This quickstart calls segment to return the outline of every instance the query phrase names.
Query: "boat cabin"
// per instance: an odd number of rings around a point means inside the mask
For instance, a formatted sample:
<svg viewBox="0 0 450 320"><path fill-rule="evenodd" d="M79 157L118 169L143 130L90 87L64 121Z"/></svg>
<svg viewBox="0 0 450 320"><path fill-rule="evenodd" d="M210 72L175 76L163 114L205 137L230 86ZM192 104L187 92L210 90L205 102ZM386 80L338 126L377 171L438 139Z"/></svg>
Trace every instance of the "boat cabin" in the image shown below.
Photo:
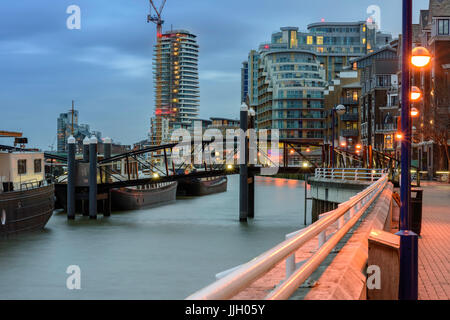
<svg viewBox="0 0 450 320"><path fill-rule="evenodd" d="M25 190L42 186L45 179L44 156L43 152L17 151L12 152L8 151L0 151L0 192L5 192Z"/></svg>

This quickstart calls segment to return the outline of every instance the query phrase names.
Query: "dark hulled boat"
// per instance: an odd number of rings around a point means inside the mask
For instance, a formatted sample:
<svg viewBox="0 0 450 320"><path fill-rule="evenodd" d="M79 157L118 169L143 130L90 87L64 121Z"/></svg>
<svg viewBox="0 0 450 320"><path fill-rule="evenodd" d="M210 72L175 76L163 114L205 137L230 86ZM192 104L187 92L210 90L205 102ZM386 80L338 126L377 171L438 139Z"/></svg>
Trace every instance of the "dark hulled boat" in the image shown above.
<svg viewBox="0 0 450 320"><path fill-rule="evenodd" d="M227 191L227 176L219 176L221 177L203 178L193 178L179 181L178 186L177 195L182 196L202 196L216 193L225 192Z"/></svg>
<svg viewBox="0 0 450 320"><path fill-rule="evenodd" d="M54 186L46 184L44 180L44 160L43 153L35 152L0 152L0 177L2 182L0 188L0 238L26 231L38 230L43 228L51 217L54 209Z"/></svg>
<svg viewBox="0 0 450 320"><path fill-rule="evenodd" d="M111 198L113 210L133 210L153 207L165 204L170 203L176 200L177 182L160 183L155 185L150 185L143 188L129 187L111 190Z"/></svg>

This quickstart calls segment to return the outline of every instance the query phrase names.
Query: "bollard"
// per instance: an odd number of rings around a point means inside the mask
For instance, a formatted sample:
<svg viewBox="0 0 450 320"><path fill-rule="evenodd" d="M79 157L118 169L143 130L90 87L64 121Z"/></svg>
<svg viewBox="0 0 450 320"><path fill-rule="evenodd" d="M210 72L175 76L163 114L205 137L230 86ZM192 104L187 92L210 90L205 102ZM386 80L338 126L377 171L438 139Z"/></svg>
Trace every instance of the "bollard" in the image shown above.
<svg viewBox="0 0 450 320"><path fill-rule="evenodd" d="M110 158L112 154L112 139L108 137L107 136L104 140L104 159ZM104 216L110 216L111 212L111 191L109 188L107 192L107 198L103 201L105 201ZM105 182L109 184L110 180L111 165L107 165L106 167L105 174Z"/></svg>
<svg viewBox="0 0 450 320"><path fill-rule="evenodd" d="M75 174L76 166L75 162L76 144L76 139L71 135L68 139L68 166L67 189L67 217L71 220L75 219Z"/></svg>
<svg viewBox="0 0 450 320"><path fill-rule="evenodd" d="M87 163L88 161L89 163L89 152L90 138L86 136L83 141L83 161Z"/></svg>
<svg viewBox="0 0 450 320"><path fill-rule="evenodd" d="M92 136L90 140L89 153L89 215L90 219L97 219L97 140L95 136Z"/></svg>
<svg viewBox="0 0 450 320"><path fill-rule="evenodd" d="M240 137L240 191L239 214L239 221L243 222L247 221L248 213L248 155L248 139L246 135L248 124L247 125L248 117L248 107L244 102L241 106L240 115L240 123L241 135L245 135Z"/></svg>

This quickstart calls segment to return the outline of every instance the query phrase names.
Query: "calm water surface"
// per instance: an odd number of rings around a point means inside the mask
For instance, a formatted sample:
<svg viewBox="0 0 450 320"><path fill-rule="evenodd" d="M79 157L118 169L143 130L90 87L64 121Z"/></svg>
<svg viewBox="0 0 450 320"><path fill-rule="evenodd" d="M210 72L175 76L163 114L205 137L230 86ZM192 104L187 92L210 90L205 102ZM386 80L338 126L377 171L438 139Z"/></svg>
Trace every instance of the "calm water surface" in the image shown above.
<svg viewBox="0 0 450 320"><path fill-rule="evenodd" d="M98 220L94 221L78 216L75 221L68 222L64 213L55 213L43 231L20 235L7 240L0 240L0 299L182 299L213 281L215 274L246 262L284 240L284 234L303 228L304 196L304 181L264 178L257 178L255 201L255 218L244 225L238 222L239 176L230 176L228 183L228 192L202 197L181 199L170 205L144 210L115 213L109 218L104 218L100 215ZM66 270L69 265L78 265L81 269L81 290L67 290L66 285Z"/></svg>

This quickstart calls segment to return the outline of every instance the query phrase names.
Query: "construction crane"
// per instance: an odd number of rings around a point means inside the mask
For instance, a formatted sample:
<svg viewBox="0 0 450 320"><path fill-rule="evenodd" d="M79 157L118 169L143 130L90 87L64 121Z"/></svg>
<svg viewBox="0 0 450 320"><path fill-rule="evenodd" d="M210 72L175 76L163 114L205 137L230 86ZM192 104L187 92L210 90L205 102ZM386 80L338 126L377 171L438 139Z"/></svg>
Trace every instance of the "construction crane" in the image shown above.
<svg viewBox="0 0 450 320"><path fill-rule="evenodd" d="M158 10L155 5L153 0L149 0L151 6L149 15L147 17L147 23L152 22L156 24L157 28L157 39L161 38L162 36L162 26L164 22L161 17L162 11L163 11L166 0L163 0L161 5ZM156 14L152 15L152 13L151 8L153 8Z"/></svg>
<svg viewBox="0 0 450 320"><path fill-rule="evenodd" d="M162 62L161 58L162 52L161 48L162 30L162 26L164 22L162 19L162 13L166 0L163 0L158 10L153 0L149 0L150 4L150 11L147 17L147 21L148 23L152 22L156 24L157 30L156 53L156 63L155 86L155 121L151 124L155 126L155 130L150 130L157 133L157 137L152 137L153 144L160 144L161 142L162 123L163 113L165 113L166 109L162 104L162 83L161 85L162 77ZM156 14L152 14L152 7L155 13Z"/></svg>

